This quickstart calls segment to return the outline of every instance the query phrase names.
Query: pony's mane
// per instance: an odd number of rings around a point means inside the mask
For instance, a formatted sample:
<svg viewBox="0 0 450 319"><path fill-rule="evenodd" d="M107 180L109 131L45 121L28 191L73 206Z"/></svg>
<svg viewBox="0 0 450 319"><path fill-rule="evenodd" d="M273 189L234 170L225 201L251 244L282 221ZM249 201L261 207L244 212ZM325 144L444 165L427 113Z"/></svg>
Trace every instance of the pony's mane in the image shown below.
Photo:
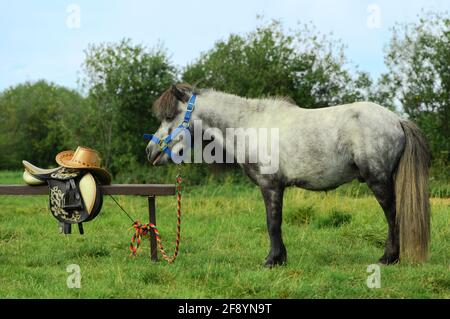
<svg viewBox="0 0 450 319"><path fill-rule="evenodd" d="M162 94L153 104L153 111L156 117L160 120L167 119L171 119L175 117L177 113L177 105L178 101L187 102L191 93L195 91L194 87L187 83L178 83L180 84L173 85Z"/></svg>
<svg viewBox="0 0 450 319"><path fill-rule="evenodd" d="M211 93L222 94L225 96L232 96L239 99L243 99L249 101L260 101L279 102L283 102L291 106L299 107L295 101L292 97L288 96L269 96L257 98L252 98L244 97L234 94L216 90L217 89L209 88L207 89L202 89L201 92L204 93Z"/></svg>
<svg viewBox="0 0 450 319"><path fill-rule="evenodd" d="M234 94L231 94L213 89L203 89L199 91L195 89L195 87L187 83L178 83L180 84L173 85L165 91L162 94L153 104L153 111L156 117L160 120L167 119L171 119L175 117L177 113L177 103L180 101L184 103L188 102L190 95L194 92L198 94L203 93L210 93L223 94L229 96L233 96L237 98L256 101L257 100L263 100L275 102L280 101L293 106L297 106L295 101L290 96L280 96L268 97L257 99L244 98Z"/></svg>
<svg viewBox="0 0 450 319"><path fill-rule="evenodd" d="M279 101L284 102L293 106L297 106L296 102L295 101L292 97L288 96L276 96L272 97L268 97L267 99L274 101Z"/></svg>

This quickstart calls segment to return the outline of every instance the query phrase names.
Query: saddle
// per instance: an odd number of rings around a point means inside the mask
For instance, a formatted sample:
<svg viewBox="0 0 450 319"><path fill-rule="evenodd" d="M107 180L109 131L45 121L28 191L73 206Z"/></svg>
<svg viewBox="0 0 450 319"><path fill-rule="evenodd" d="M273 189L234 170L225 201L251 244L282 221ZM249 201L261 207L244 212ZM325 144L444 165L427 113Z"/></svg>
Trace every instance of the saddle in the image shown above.
<svg viewBox="0 0 450 319"><path fill-rule="evenodd" d="M23 161L24 168L23 179L29 185L40 185L47 184L49 187L49 209L53 216L60 222L61 230L65 235L71 233L71 224L77 224L79 228L80 234L84 234L82 223L92 220L98 215L102 207L103 199L100 184L110 184L110 177L108 173L97 165L100 161L97 153L90 149L78 147L75 152L71 151L66 151L58 154L56 158L59 166L55 168L47 169L40 168L26 161ZM94 154L95 161L86 157L86 153Z"/></svg>

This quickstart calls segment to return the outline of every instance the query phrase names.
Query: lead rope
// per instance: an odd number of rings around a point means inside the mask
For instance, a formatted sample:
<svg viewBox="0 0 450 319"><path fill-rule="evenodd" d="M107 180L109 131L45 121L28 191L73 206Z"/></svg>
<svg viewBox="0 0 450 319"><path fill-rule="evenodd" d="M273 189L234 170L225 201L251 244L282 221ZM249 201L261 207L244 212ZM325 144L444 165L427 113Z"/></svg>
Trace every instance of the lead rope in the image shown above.
<svg viewBox="0 0 450 319"><path fill-rule="evenodd" d="M176 238L175 251L171 257L168 256L162 244L161 237L157 228L153 223L142 224L139 220L134 221L133 226L135 232L131 239L130 245L129 247L132 253L132 256L136 256L138 248L140 247L142 237L148 235L151 230L153 230L159 249L164 260L165 260L170 264L174 262L178 255L181 235L181 199L182 179L181 174L178 174L176 179L177 199L177 227Z"/></svg>

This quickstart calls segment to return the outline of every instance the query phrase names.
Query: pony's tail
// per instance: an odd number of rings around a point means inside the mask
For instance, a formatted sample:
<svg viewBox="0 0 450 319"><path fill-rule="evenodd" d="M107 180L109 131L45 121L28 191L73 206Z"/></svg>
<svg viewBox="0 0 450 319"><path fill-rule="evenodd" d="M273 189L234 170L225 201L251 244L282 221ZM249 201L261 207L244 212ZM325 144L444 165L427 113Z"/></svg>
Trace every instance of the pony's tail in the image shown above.
<svg viewBox="0 0 450 319"><path fill-rule="evenodd" d="M415 263L426 261L428 254L428 248L430 237L430 210L428 188L428 175L431 159L426 139L418 127L411 122L402 120L400 123L403 129L405 136L405 147L394 176L395 176L396 216L396 223L399 230L400 240L400 259Z"/></svg>

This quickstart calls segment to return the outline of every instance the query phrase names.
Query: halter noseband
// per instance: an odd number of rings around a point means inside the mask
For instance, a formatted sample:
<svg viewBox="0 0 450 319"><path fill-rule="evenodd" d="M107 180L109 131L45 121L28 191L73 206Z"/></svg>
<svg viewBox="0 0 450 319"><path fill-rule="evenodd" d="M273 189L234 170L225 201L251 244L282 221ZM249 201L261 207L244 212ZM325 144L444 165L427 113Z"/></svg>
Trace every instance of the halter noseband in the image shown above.
<svg viewBox="0 0 450 319"><path fill-rule="evenodd" d="M165 153L172 159L172 153L171 149L168 144L178 135L183 131L189 129L190 125L190 118L195 106L196 97L196 93L193 93L190 99L189 99L183 121L173 132L162 139L159 138L153 134L144 134L144 138L149 140L159 146L160 150Z"/></svg>

